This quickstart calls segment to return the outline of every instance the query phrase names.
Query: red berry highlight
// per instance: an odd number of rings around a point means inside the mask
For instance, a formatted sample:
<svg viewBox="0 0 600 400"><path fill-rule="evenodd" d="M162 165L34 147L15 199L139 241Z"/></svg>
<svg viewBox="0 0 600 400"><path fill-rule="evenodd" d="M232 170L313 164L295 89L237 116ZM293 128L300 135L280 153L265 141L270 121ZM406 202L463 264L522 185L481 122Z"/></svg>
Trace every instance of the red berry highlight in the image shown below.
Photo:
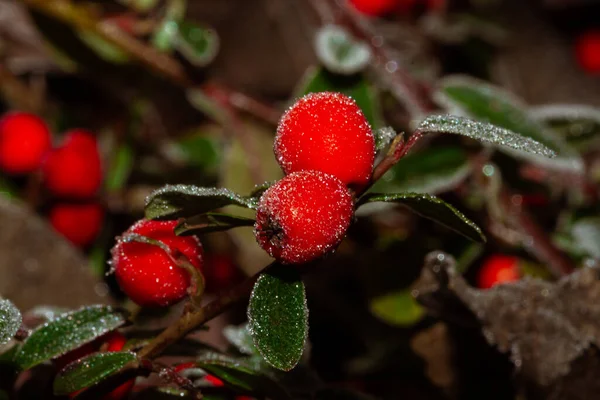
<svg viewBox="0 0 600 400"><path fill-rule="evenodd" d="M138 305L146 307L162 307L171 305L183 299L187 295L187 290L190 285L190 274L183 268L178 266L173 259L159 246L140 242L119 240L112 251L112 264L117 281L124 293ZM202 246L196 237L190 236L176 236L174 230L178 221L155 221L141 220L132 226L125 234L135 234L147 237L161 242L168 247L173 255L180 254L184 255L196 269L201 270L202 264Z"/></svg>
<svg viewBox="0 0 600 400"><path fill-rule="evenodd" d="M51 149L51 135L49 129L43 120L35 115L22 112L11 112L4 115L0 120L0 169L7 173L16 175L29 173L34 171L39 168L45 155Z"/></svg>
<svg viewBox="0 0 600 400"><path fill-rule="evenodd" d="M335 249L344 237L353 216L353 198L342 182L334 176L318 171L301 171L289 175L273 185L262 195L258 206L255 227L255 236L260 246L274 258L285 264L301 264L318 258Z"/></svg>
<svg viewBox="0 0 600 400"><path fill-rule="evenodd" d="M81 247L85 247L92 243L100 231L102 227L104 215L104 211L101 205L96 203L88 204L60 204L53 207L49 214L49 219L54 229L75 245Z"/></svg>
<svg viewBox="0 0 600 400"><path fill-rule="evenodd" d="M350 4L358 11L363 14L367 16L374 17L378 17L383 16L392 12L396 9L399 4L403 2L402 0L350 0Z"/></svg>
<svg viewBox="0 0 600 400"><path fill-rule="evenodd" d="M372 131L362 111L352 99L340 93L322 92L307 95L297 101L283 116L279 124L274 146L274 152L279 163L286 174L306 170L318 170L335 176L347 185L363 186L370 180L375 156L375 143Z"/></svg>
<svg viewBox="0 0 600 400"><path fill-rule="evenodd" d="M102 184L102 174L101 159L95 135L83 130L73 130L66 135L62 146L50 152L43 164L44 182L48 189L54 194L58 196L72 198L88 198L94 196Z"/></svg>
<svg viewBox="0 0 600 400"><path fill-rule="evenodd" d="M600 30L593 30L585 33L578 37L575 44L575 49L576 57L582 69L590 74L600 74Z"/></svg>
<svg viewBox="0 0 600 400"><path fill-rule="evenodd" d="M519 259L513 256L501 255L492 255L483 264L478 275L478 286L483 289L488 289L498 284L513 282L519 280L521 276L519 269Z"/></svg>

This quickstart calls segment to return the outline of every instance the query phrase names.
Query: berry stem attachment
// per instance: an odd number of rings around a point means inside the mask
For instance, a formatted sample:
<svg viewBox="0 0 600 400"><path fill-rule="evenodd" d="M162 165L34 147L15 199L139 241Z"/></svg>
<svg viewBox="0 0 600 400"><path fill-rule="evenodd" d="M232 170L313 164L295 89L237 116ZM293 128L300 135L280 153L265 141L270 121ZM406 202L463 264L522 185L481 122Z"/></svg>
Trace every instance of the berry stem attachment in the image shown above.
<svg viewBox="0 0 600 400"><path fill-rule="evenodd" d="M138 358L153 358L157 356L169 346L182 338L193 330L224 312L228 307L249 296L259 276L276 263L273 263L268 266L248 279L244 282L224 293L217 299L198 309L182 315L179 320L165 330L147 345L140 350L138 354Z"/></svg>

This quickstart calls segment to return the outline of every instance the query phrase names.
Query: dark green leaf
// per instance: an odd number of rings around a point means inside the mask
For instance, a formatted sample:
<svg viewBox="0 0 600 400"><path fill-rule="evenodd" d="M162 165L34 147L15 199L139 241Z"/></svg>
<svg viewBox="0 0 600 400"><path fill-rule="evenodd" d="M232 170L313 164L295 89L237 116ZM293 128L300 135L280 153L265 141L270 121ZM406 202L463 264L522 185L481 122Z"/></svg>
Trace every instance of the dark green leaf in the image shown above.
<svg viewBox="0 0 600 400"><path fill-rule="evenodd" d="M43 325L34 331L24 343L20 351L15 358L15 362L24 370L32 367L50 359L60 356L85 344L104 334L117 328L127 322L124 314L108 306L90 306L63 315Z"/></svg>
<svg viewBox="0 0 600 400"><path fill-rule="evenodd" d="M128 180L135 161L133 151L130 145L125 142L118 147L114 153L108 170L106 174L105 183L106 190L110 192L117 190L122 189Z"/></svg>
<svg viewBox="0 0 600 400"><path fill-rule="evenodd" d="M522 152L527 152L546 157L556 157L554 151L541 143L527 137L488 123L475 121L467 118L449 115L433 115L428 117L420 123L417 129L422 133L445 133L458 134L484 142L510 148Z"/></svg>
<svg viewBox="0 0 600 400"><path fill-rule="evenodd" d="M421 320L425 314L424 310L416 301L409 290L403 290L377 297L370 301L370 308L372 313L380 319L392 325L401 326L410 326Z"/></svg>
<svg viewBox="0 0 600 400"><path fill-rule="evenodd" d="M454 188L467 177L471 170L471 166L464 150L458 147L431 147L424 150L410 153L401 159L378 181L374 185L372 190L376 192L390 193L397 192L419 192L433 194L445 191Z"/></svg>
<svg viewBox="0 0 600 400"><path fill-rule="evenodd" d="M304 285L297 271L292 267L281 265L275 265L259 277L251 294L248 311L249 328L256 347L265 360L275 368L286 371L291 370L299 361L302 355L308 332L308 312L306 301Z"/></svg>
<svg viewBox="0 0 600 400"><path fill-rule="evenodd" d="M478 226L451 205L436 197L431 195L419 193L402 193L394 194L368 193L360 199L360 205L373 202L391 202L400 204L409 208L418 214L441 224L472 240L480 242L485 242L485 237Z"/></svg>
<svg viewBox="0 0 600 400"><path fill-rule="evenodd" d="M4 345L12 339L21 326L22 321L22 317L20 312L17 308L10 300L4 299L0 299L0 345Z"/></svg>
<svg viewBox="0 0 600 400"><path fill-rule="evenodd" d="M55 395L67 395L71 393L91 386L101 381L107 377L119 371L126 365L136 360L136 354L129 352L106 352L104 353L96 353L71 363L61 370L55 379L53 389Z"/></svg>
<svg viewBox="0 0 600 400"><path fill-rule="evenodd" d="M212 232L225 231L237 227L250 226L254 225L255 220L253 219L226 214L216 213L207 213L185 219L185 220L179 223L175 229L175 233L178 235L198 235Z"/></svg>
<svg viewBox="0 0 600 400"><path fill-rule="evenodd" d="M460 113L511 131L541 143L557 153L557 157L553 160L532 156L522 152L508 151L512 155L517 156L552 167L571 170L579 172L583 171L583 163L577 151L573 148L546 126L530 116L527 107L521 100L504 90L479 80L461 77L450 77L443 80L436 95L438 101L448 108L453 113ZM506 152L506 147L499 147Z"/></svg>
<svg viewBox="0 0 600 400"><path fill-rule="evenodd" d="M207 212L211 210L229 205L235 205L248 208L256 208L255 200L241 196L227 189L221 188L211 188L199 187L191 185L167 185L149 195L146 200L145 215L147 219L174 219L184 217L189 217Z"/></svg>
<svg viewBox="0 0 600 400"><path fill-rule="evenodd" d="M176 144L177 148L183 155L186 162L190 165L204 169L216 167L220 163L221 153L217 142L214 138L202 135L192 135L182 139Z"/></svg>
<svg viewBox="0 0 600 400"><path fill-rule="evenodd" d="M311 68L307 72L301 83L297 92L297 97L316 92L330 91L343 93L353 98L361 109L369 122L374 129L380 127L383 119L382 115L381 106L375 90L362 74L358 74L349 76L336 75L322 68Z"/></svg>
<svg viewBox="0 0 600 400"><path fill-rule="evenodd" d="M242 391L261 394L274 399L290 399L289 393L276 382L270 378L259 372L255 371L236 360L225 357L209 357L198 360L196 363L198 367L222 380L226 383Z"/></svg>
<svg viewBox="0 0 600 400"><path fill-rule="evenodd" d="M350 32L346 31L343 27L334 25L325 25L320 28L315 37L315 48L317 57L322 64L330 71L337 74L350 75L360 72L368 65L371 58L371 52L369 47L366 43L356 40L352 36Z"/></svg>
<svg viewBox="0 0 600 400"><path fill-rule="evenodd" d="M219 38L216 32L212 29L204 27L188 21L182 21L177 26L177 33L175 36L175 46L190 62L196 66L207 66L216 56L219 49Z"/></svg>

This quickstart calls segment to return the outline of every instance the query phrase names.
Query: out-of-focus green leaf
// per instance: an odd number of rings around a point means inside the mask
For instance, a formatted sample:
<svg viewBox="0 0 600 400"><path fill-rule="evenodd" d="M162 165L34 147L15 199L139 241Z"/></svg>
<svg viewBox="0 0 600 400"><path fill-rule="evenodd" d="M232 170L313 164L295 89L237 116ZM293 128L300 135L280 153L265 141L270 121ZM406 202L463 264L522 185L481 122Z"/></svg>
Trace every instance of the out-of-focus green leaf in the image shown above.
<svg viewBox="0 0 600 400"><path fill-rule="evenodd" d="M200 67L208 65L217 55L219 48L219 38L216 32L212 29L187 21L183 21L178 24L174 42L175 48L183 54L187 60L196 66Z"/></svg>
<svg viewBox="0 0 600 400"><path fill-rule="evenodd" d="M174 231L178 235L201 235L201 234L228 230L237 227L246 227L253 226L255 221L254 219L247 218L233 215L218 213L207 213L188 218L178 224Z"/></svg>
<svg viewBox="0 0 600 400"><path fill-rule="evenodd" d="M472 170L465 151L458 147L431 147L424 150L408 154L404 157L377 182L373 186L372 190L376 192L388 193L401 192L417 192L435 194L454 188L466 178Z"/></svg>
<svg viewBox="0 0 600 400"><path fill-rule="evenodd" d="M299 97L310 93L328 91L339 92L347 95L353 98L361 109L373 129L381 127L383 119L381 108L377 94L374 88L361 73L349 76L336 75L322 68L316 67L312 67L306 73L296 91L296 96Z"/></svg>
<svg viewBox="0 0 600 400"><path fill-rule="evenodd" d="M308 311L304 285L298 272L289 266L275 265L259 277L252 292L248 308L249 329L257 349L266 361L272 366L280 370L289 371L298 363L302 355L308 333Z"/></svg>
<svg viewBox="0 0 600 400"><path fill-rule="evenodd" d="M130 60L128 54L123 51L94 33L86 31L78 31L77 34L80 39L88 46L95 51L98 56L107 61L116 64L127 64Z"/></svg>
<svg viewBox="0 0 600 400"><path fill-rule="evenodd" d="M11 199L18 198L18 193L16 188L6 179L2 176L0 174L0 195Z"/></svg>
<svg viewBox="0 0 600 400"><path fill-rule="evenodd" d="M333 73L347 75L352 75L361 71L368 65L372 55L369 46L365 43L357 40L353 38L350 32L346 31L343 27L334 25L325 25L319 29L315 37L314 43L316 55L323 66Z"/></svg>
<svg viewBox="0 0 600 400"><path fill-rule="evenodd" d="M584 250L590 256L596 259L600 259L600 218L583 218L574 223L571 230L573 238L578 247Z"/></svg>
<svg viewBox="0 0 600 400"><path fill-rule="evenodd" d="M550 104L531 108L530 112L533 117L542 123L548 124L551 128L566 140L571 145L584 153L591 151L600 147L600 109L587 105L565 104Z"/></svg>
<svg viewBox="0 0 600 400"><path fill-rule="evenodd" d="M17 307L9 300L0 298L0 345L4 345L12 339L21 326L22 320L21 314Z"/></svg>
<svg viewBox="0 0 600 400"><path fill-rule="evenodd" d="M55 379L53 389L55 395L67 395L76 391L87 388L99 382L122 369L127 364L136 360L136 354L129 352L107 352L93 354L78 360L68 365L62 370L59 373Z"/></svg>
<svg viewBox="0 0 600 400"><path fill-rule="evenodd" d="M192 135L179 140L176 144L177 149L184 157L188 164L204 169L213 168L220 164L222 156L221 151L218 143L216 139L212 137L200 135Z"/></svg>
<svg viewBox="0 0 600 400"><path fill-rule="evenodd" d="M439 223L472 240L478 242L485 242L486 240L480 228L455 208L437 197L421 193L398 193L392 194L372 193L368 193L359 200L360 205L375 202L384 202L400 204L409 208L416 213L435 222Z"/></svg>
<svg viewBox="0 0 600 400"><path fill-rule="evenodd" d="M24 370L32 367L50 359L60 356L85 344L117 328L126 322L126 318L123 313L108 306L90 306L63 315L37 328L26 340L15 358L15 362Z"/></svg>
<svg viewBox="0 0 600 400"><path fill-rule="evenodd" d="M442 80L435 95L436 99L451 112L466 115L511 131L541 143L557 153L556 159L550 159L521 152L514 152L505 147L499 147L503 151L529 161L538 163L550 168L560 169L573 171L578 173L583 171L583 162L578 152L550 129L531 116L528 112L528 108L522 101L506 91L489 83L470 78L453 76Z"/></svg>
<svg viewBox="0 0 600 400"><path fill-rule="evenodd" d="M135 10L144 13L149 11L156 7L159 4L160 0L117 0L118 2Z"/></svg>
<svg viewBox="0 0 600 400"><path fill-rule="evenodd" d="M414 324L421 320L425 314L424 310L416 301L409 290L401 290L396 292L377 297L370 301L370 309L373 314L380 319L392 325L399 326L409 326Z"/></svg>
<svg viewBox="0 0 600 400"><path fill-rule="evenodd" d="M123 188L127 182L132 171L135 160L132 147L128 143L123 143L118 146L114 153L108 170L106 174L105 183L106 190L109 192L119 190Z"/></svg>

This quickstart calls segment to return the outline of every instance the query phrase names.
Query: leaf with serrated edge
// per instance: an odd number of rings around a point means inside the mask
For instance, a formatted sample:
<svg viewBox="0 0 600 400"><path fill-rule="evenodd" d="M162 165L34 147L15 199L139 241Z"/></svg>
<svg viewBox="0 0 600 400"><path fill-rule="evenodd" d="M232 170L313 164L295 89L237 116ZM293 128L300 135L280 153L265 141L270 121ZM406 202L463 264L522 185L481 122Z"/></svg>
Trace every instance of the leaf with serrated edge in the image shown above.
<svg viewBox="0 0 600 400"><path fill-rule="evenodd" d="M25 370L53 358L60 356L85 344L123 325L126 321L125 314L108 306L90 306L63 315L37 328L26 340L15 358L15 363Z"/></svg>
<svg viewBox="0 0 600 400"><path fill-rule="evenodd" d="M53 390L55 395L67 395L74 392L91 386L101 381L107 377L117 372L129 363L136 360L136 354L129 352L108 352L93 354L78 360L68 365L62 370L58 374L54 382Z"/></svg>
<svg viewBox="0 0 600 400"><path fill-rule="evenodd" d="M10 300L4 299L0 299L0 345L4 345L12 339L21 326L22 321L22 317L20 312L17 308Z"/></svg>
<svg viewBox="0 0 600 400"><path fill-rule="evenodd" d="M258 278L251 295L248 310L249 329L256 347L265 360L272 366L278 369L286 371L291 370L299 361L303 352L308 332L308 309L306 303L305 288L298 272L288 266L276 265L265 272Z"/></svg>
<svg viewBox="0 0 600 400"><path fill-rule="evenodd" d="M145 215L147 219L174 219L184 217L189 217L200 214L229 205L235 205L248 208L256 208L256 200L247 198L229 190L224 188L213 188L199 187L192 185L167 185L162 188L155 191L146 198Z"/></svg>
<svg viewBox="0 0 600 400"><path fill-rule="evenodd" d="M188 218L178 224L175 229L175 233L178 235L196 235L213 232L223 231L238 227L243 227L254 226L255 220L253 219L226 214L216 213L207 213Z"/></svg>
<svg viewBox="0 0 600 400"><path fill-rule="evenodd" d="M474 241L481 242L487 241L480 228L454 207L435 196L421 193L400 193L394 194L368 193L359 200L359 205L375 202L391 202L400 204L406 206L416 213L435 222L439 223L456 232Z"/></svg>

